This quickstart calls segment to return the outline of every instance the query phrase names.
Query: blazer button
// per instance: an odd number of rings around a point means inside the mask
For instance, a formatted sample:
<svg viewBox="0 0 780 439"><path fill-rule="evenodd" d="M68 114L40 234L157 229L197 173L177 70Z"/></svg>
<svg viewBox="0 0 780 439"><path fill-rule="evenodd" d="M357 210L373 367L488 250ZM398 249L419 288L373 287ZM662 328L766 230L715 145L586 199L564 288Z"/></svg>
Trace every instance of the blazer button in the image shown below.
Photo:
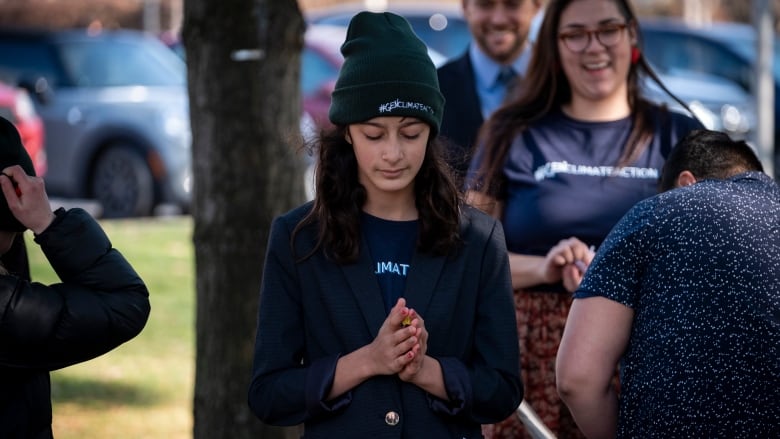
<svg viewBox="0 0 780 439"><path fill-rule="evenodd" d="M398 413L394 411L389 411L385 416L385 421L387 425L393 426L397 425L400 420L400 417Z"/></svg>

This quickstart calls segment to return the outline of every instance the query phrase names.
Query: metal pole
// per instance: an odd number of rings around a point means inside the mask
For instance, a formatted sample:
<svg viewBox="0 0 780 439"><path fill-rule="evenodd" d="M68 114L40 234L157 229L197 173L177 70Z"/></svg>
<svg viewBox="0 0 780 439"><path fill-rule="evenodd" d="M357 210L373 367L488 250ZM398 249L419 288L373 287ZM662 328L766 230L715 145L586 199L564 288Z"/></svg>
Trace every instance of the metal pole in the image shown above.
<svg viewBox="0 0 780 439"><path fill-rule="evenodd" d="M752 19L756 32L756 51L757 55L754 68L754 90L756 106L757 128L756 140L758 153L767 174L774 177L774 133L775 129L774 122L774 82L772 73L774 33L773 28L773 17L772 4L770 0L753 0Z"/></svg>
<svg viewBox="0 0 780 439"><path fill-rule="evenodd" d="M536 413L524 399L516 410L516 413L518 417L523 423L527 431L533 439L556 439L556 437L546 426Z"/></svg>

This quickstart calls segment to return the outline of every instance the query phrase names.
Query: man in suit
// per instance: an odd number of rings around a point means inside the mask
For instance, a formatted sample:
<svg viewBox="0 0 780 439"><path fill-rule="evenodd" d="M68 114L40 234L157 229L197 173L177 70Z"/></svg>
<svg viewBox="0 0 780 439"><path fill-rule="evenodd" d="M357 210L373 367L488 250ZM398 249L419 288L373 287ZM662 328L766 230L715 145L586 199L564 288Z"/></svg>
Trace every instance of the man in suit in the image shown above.
<svg viewBox="0 0 780 439"><path fill-rule="evenodd" d="M502 103L510 82L514 81L516 76L524 74L531 54L530 30L535 17L540 14L543 0L462 0L463 13L472 35L472 42L464 54L440 67L438 71L440 89L446 100L441 129L441 134L448 146L447 160L460 179L467 170L480 125Z"/></svg>

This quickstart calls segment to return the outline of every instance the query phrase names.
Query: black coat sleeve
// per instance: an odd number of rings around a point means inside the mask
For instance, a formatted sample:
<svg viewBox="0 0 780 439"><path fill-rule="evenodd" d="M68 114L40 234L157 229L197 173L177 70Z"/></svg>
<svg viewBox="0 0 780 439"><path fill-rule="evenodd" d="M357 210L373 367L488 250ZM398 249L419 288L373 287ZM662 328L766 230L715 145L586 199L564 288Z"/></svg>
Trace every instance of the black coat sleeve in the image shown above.
<svg viewBox="0 0 780 439"><path fill-rule="evenodd" d="M0 275L0 366L45 370L54 370L94 358L107 352L138 335L145 325L150 312L149 294L145 284L128 262L112 245L98 223L82 209L72 209L66 212L59 212L56 220L40 235L35 238L62 282L50 286L28 281L12 275Z"/></svg>

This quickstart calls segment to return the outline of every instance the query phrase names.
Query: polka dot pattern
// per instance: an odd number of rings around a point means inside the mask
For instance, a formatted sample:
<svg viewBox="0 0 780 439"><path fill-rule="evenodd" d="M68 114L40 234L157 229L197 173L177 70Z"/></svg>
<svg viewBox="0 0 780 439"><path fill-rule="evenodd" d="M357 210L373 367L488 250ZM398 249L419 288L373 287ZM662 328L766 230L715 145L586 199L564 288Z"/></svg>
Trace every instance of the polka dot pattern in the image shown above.
<svg viewBox="0 0 780 439"><path fill-rule="evenodd" d="M620 363L621 381L619 437L775 438L780 437L780 187L763 173L739 174L725 181L705 181L658 195L637 204L614 228L596 255L575 297L603 296L632 308L635 314L630 343Z"/></svg>

